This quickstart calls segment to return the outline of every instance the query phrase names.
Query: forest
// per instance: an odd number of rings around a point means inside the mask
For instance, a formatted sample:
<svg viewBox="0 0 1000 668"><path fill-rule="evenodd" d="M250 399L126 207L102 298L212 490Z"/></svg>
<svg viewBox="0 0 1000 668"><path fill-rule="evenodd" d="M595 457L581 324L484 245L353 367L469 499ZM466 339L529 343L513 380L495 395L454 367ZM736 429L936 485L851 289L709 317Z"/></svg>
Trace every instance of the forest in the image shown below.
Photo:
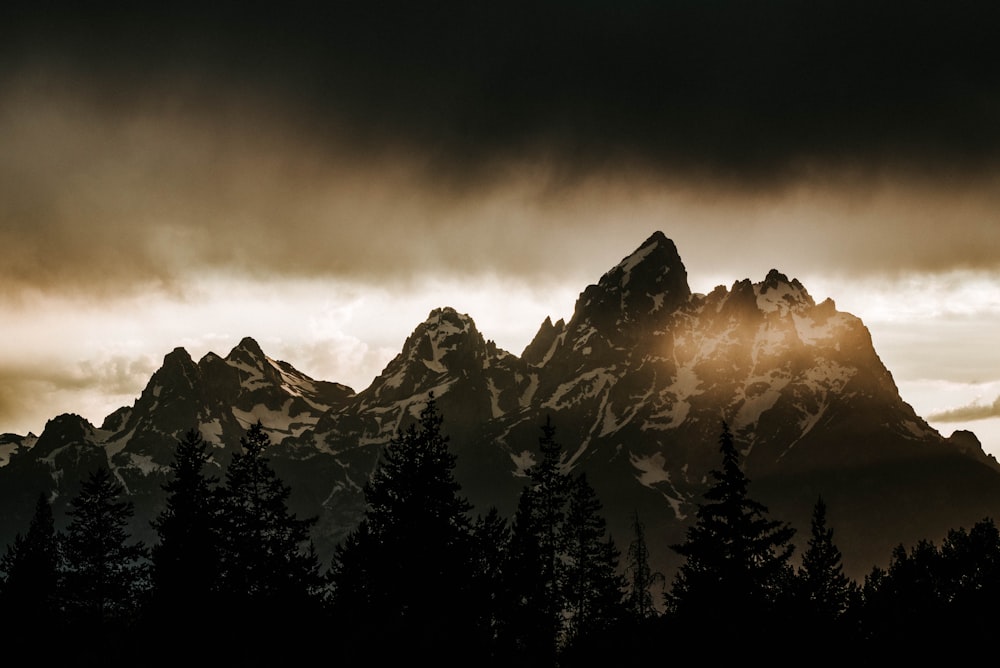
<svg viewBox="0 0 1000 668"><path fill-rule="evenodd" d="M540 424L539 457L528 472L514 515L474 514L453 474L455 462L433 394L416 422L397 431L364 489L365 514L327 564L320 563L309 537L314 518L298 518L288 510L289 489L266 458L270 442L260 422L248 428L222 478L206 474L212 449L193 428L177 443L163 509L153 522L157 540L150 546L134 540L126 528L134 512L119 481L106 467L93 470L72 502L67 526L57 531L48 499L40 494L32 520L0 557L0 613L7 654L88 666L160 666L191 659L255 666L321 661L348 666L389 661L429 660L443 666L635 666L695 655L711 660L809 656L827 663L882 657L927 657L927 653L985 641L1000 621L1000 535L991 518L951 530L943 540L896 546L886 567L873 567L860 583L845 576L823 498L816 498L806 548L793 559L795 528L770 517L767 508L752 497L727 423L720 422L718 465L682 543L672 546L683 561L671 579L651 569L642 519L636 514L629 543L618 547L606 530L600 500L584 475L565 471L563 448L550 421Z"/></svg>

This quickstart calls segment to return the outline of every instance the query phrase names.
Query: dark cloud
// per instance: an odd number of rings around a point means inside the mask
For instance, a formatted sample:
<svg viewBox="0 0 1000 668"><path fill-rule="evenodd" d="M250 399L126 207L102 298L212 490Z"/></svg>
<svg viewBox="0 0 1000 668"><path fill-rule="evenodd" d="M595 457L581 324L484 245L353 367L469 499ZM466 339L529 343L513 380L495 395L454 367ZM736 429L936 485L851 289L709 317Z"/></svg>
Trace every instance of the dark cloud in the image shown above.
<svg viewBox="0 0 1000 668"><path fill-rule="evenodd" d="M79 76L109 82L108 103L114 105L150 83L181 80L204 90L249 91L276 99L313 133L322 133L332 120L347 130L358 151L386 145L411 147L438 160L438 167L458 180L502 157L549 152L571 166L594 168L631 160L657 169L754 182L793 177L816 166L882 164L919 171L967 170L995 164L1000 148L1000 129L995 122L1000 106L1000 45L994 35L1000 12L995 4L960 0L908 3L832 0L808 3L785 0L755 3L691 0L666 2L346 3L168 3L159 10L124 2L64 7L56 13L44 2L11 17L5 56L10 67L38 58L72 64Z"/></svg>
<svg viewBox="0 0 1000 668"><path fill-rule="evenodd" d="M928 416L928 420L934 422L963 422L990 419L991 418L1000 417L1000 396L991 404L973 403L968 405L932 414Z"/></svg>
<svg viewBox="0 0 1000 668"><path fill-rule="evenodd" d="M752 253L801 257L803 267L854 271L996 267L1000 228L995 222L1000 186L1000 44L993 36L999 9L982 2L927 2L903 8L888 2L689 2L329 3L171 3L152 8L134 3L12 3L0 12L0 242L8 253L0 267L0 289L9 297L26 287L80 293L183 291L202 272L339 276L402 281L426 271L536 275L606 265L608 238L621 239L622 256L657 228L675 238L690 269L710 271ZM741 243L697 249L688 240L739 235ZM565 249L554 264L551 248Z"/></svg>

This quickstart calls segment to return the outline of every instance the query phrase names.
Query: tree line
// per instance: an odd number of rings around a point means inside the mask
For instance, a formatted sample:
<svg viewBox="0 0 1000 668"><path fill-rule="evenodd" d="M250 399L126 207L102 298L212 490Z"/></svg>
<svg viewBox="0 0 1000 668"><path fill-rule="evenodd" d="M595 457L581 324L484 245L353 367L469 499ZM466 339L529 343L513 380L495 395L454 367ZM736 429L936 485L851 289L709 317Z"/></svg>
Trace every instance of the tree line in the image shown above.
<svg viewBox="0 0 1000 668"><path fill-rule="evenodd" d="M600 501L584 474L569 473L551 420L541 425L538 460L530 468L512 518L502 517L495 508L476 516L452 474L456 463L433 394L417 420L394 435L364 489L365 513L324 569L309 538L315 518L298 518L288 510L289 487L277 476L266 455L270 442L260 422L250 426L222 479L206 474L211 449L194 429L176 447L162 511L152 521L158 539L150 546L132 540L126 528L134 512L122 485L106 467L93 471L69 506L67 528L57 532L48 498L40 495L31 522L0 558L0 617L9 653L21 650L84 665L168 665L191 657L252 666L315 659L318 653L344 665L425 658L447 666L544 666L639 665L661 659L677 646L712 659L777 657L792 649L816 652L824 660L856 661L881 651L919 656L992 631L1000 620L1000 535L991 518L949 532L940 545L927 541L894 550L887 568L874 567L861 583L846 577L821 497L814 506L808 542L798 562L792 563L794 528L769 517L766 507L751 497L728 424L722 422L719 439L721 461L682 542L671 547L684 559L671 581L651 570L643 523L635 515L631 540L622 554L607 530Z"/></svg>

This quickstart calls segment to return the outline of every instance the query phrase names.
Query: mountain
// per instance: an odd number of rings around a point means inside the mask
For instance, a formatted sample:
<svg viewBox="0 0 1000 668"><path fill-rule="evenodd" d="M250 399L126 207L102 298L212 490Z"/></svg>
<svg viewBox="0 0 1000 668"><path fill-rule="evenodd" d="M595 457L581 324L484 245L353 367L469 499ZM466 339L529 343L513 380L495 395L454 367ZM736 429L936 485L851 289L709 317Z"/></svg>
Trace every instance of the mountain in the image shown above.
<svg viewBox="0 0 1000 668"><path fill-rule="evenodd" d="M215 446L215 461L222 471L248 425L260 419L272 440L271 463L292 489L291 508L302 516L318 516L314 539L323 560L361 517L364 484L375 468L382 447L417 416L432 391L444 417L444 429L458 458L456 477L478 513L495 507L511 518L527 467L535 460L541 425L550 418L565 452L567 470L586 473L601 500L615 541L623 550L631 538L631 517L638 512L657 568L668 574L678 563L669 546L682 540L712 469L719 465L718 437L723 419L731 426L755 494L777 518L794 524L803 550L814 502L822 495L848 573L859 580L875 565L886 564L894 545L941 539L949 529L970 525L1000 511L1000 466L968 431L944 438L903 402L861 319L840 311L830 299L817 304L800 282L772 269L759 283L745 278L702 295L691 292L677 247L658 231L581 293L569 322L545 320L520 356L503 350L482 335L469 317L450 308L434 309L403 343L402 350L364 391L309 378L286 363L268 358L253 339L246 338L223 359L211 352L195 363L181 347L169 353L134 405L114 411L99 428L72 414L53 418L40 435L0 437L0 507L4 508L0 540L25 527L40 489L52 495L58 519L88 469L107 463L125 484L137 507L135 533L153 541L148 522L162 503L161 487L176 442L194 426Z"/></svg>

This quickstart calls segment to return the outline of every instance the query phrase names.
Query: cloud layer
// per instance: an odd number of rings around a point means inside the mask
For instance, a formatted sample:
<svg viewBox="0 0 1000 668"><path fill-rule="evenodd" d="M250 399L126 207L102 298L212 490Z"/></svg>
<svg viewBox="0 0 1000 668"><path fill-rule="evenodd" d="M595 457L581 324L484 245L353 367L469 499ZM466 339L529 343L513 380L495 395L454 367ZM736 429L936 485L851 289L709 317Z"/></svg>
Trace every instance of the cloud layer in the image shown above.
<svg viewBox="0 0 1000 668"><path fill-rule="evenodd" d="M976 402L963 406L932 414L927 419L933 422L942 422L949 423L982 420L991 418L1000 417L1000 397L990 404Z"/></svg>
<svg viewBox="0 0 1000 668"><path fill-rule="evenodd" d="M1000 48L992 33L999 11L988 3L930 2L900 10L887 2L762 3L433 3L294 4L281 6L171 3L166 10L111 3L99 14L70 5L59 10L20 7L5 16L8 36L0 53L0 138L0 241L9 252L0 272L8 297L23 288L57 292L183 291L191 276L211 270L261 277L318 275L406 282L425 272L551 275L592 266L615 233L632 240L662 228L705 267L693 240L741 234L740 252L782 244L832 272L998 268L1000 188ZM550 248L569 243L571 268L552 268ZM715 247L719 268L740 253Z"/></svg>

